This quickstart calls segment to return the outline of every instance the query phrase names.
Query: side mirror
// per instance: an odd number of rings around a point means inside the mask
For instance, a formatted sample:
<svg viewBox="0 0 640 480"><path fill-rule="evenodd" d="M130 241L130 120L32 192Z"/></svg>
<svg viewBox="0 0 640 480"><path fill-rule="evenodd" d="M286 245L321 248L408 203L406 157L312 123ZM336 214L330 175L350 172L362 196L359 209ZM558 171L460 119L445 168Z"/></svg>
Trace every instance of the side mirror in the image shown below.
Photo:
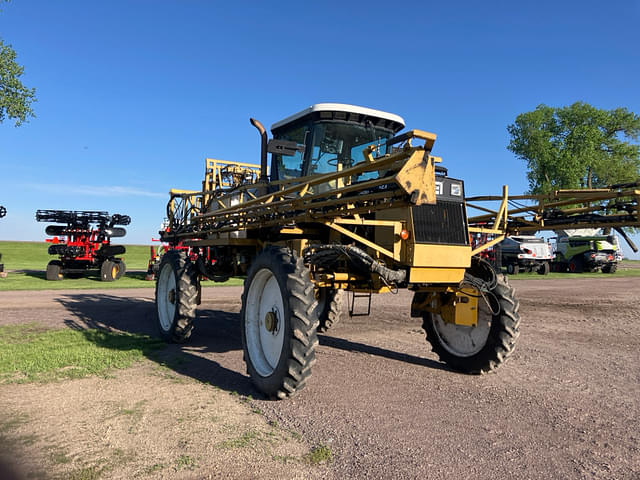
<svg viewBox="0 0 640 480"><path fill-rule="evenodd" d="M288 156L293 156L296 152L300 151L304 156L304 152L305 148L304 145L298 146L297 142L277 139L271 139L268 144L267 148L267 152L274 154L278 154Z"/></svg>

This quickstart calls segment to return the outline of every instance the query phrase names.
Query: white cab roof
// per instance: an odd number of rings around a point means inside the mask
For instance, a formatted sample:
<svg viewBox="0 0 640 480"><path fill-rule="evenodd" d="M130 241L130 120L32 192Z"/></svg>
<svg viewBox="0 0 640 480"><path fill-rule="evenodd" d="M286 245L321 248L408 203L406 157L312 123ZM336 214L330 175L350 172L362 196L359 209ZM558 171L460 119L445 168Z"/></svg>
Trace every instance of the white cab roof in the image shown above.
<svg viewBox="0 0 640 480"><path fill-rule="evenodd" d="M359 114L393 121L399 123L404 127L405 123L403 118L394 114L373 109L353 105L336 103L320 103L311 106L299 112L273 124L270 130L274 130L295 120L313 112L328 111L336 111Z"/></svg>

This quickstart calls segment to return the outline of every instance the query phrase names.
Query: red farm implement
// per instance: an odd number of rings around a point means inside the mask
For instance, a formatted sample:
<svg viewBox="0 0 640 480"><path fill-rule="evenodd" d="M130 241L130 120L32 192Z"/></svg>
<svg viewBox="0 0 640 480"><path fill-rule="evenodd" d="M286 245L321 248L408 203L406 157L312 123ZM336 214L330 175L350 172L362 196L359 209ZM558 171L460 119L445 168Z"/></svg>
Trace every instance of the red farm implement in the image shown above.
<svg viewBox="0 0 640 480"><path fill-rule="evenodd" d="M125 254L125 247L121 245L111 245L111 237L122 237L126 235L126 230L115 225L128 225L130 221L130 216L117 214L109 215L108 212L95 211L37 210L35 219L40 222L52 222L60 225L48 225L45 230L46 234L53 237L45 240L50 244L48 251L49 255L57 255L60 259L50 261L47 267L46 276L47 280L60 280L65 276L72 278L80 277L88 269L99 268L102 281L113 281L121 277L126 269L124 261L116 256Z"/></svg>

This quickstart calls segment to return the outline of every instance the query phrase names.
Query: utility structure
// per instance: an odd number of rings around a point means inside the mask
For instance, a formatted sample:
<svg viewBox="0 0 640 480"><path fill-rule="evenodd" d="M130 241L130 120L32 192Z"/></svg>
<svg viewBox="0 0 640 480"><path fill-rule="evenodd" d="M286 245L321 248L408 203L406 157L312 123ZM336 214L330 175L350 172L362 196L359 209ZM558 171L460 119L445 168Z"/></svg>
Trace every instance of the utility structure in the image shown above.
<svg viewBox="0 0 640 480"><path fill-rule="evenodd" d="M221 282L235 275L246 275L242 297L241 324L242 342L247 370L255 387L269 397L284 398L305 387L314 363L318 331L326 330L339 320L345 290L352 293L351 313L355 297L406 289L414 291L410 315L422 318L427 340L442 361L462 372L483 373L496 369L512 354L519 334L520 319L514 289L478 253L504 239L510 226L506 186L496 211L480 206L489 217L471 224L467 217L463 180L451 177L432 151L437 135L416 129L399 134L404 127L403 118L390 113L345 104L316 104L271 126L272 140L260 122L250 119L261 135L261 164L206 159L204 182L199 190L171 190L167 207L168 227L159 233L169 249L161 258L155 287L159 330L167 341L184 342L191 336L202 277ZM471 235L487 239L485 244L471 246ZM633 215L637 224L637 196Z"/></svg>
<svg viewBox="0 0 640 480"><path fill-rule="evenodd" d="M111 238L126 236L126 229L115 225L125 226L130 224L131 219L128 215L115 214L111 215L107 212L101 211L37 210L36 215L36 221L56 223L61 225L48 225L45 230L45 234L54 237L46 240L50 245L47 252L51 255L57 255L59 259L50 261L47 266L46 279L55 281L62 280L65 275L71 278L77 278L83 275L87 269L99 268L102 281L113 281L121 277L126 271L125 262L116 256L125 254L126 248L121 245L111 245Z"/></svg>
<svg viewBox="0 0 640 480"><path fill-rule="evenodd" d="M0 277L4 277L7 275L4 271L4 265L2 262L2 255L0 252ZM6 216L7 211L5 207L1 205L0 206L0 219Z"/></svg>

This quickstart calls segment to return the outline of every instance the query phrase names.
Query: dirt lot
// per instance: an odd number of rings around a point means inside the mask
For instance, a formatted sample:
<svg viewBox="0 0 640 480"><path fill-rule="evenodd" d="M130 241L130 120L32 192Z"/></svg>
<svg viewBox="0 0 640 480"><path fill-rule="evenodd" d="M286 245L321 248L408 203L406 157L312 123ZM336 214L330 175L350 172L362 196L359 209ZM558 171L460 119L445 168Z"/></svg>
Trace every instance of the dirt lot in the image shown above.
<svg viewBox="0 0 640 480"><path fill-rule="evenodd" d="M600 478L605 479L640 478L640 277L599 279L515 280L523 320L518 348L509 362L495 374L478 377L452 373L429 352L419 320L409 318L410 296L405 293L375 297L372 317L353 317L321 337L313 376L307 388L292 399L276 402L261 399L244 372L239 332L240 287L206 289L191 343L167 348L161 361L150 359L106 378L91 378L40 385L0 385L0 441L12 464L35 478L251 478L266 475L276 478ZM31 322L72 328L103 327L155 335L152 290L132 290L0 293L0 324ZM329 463L311 461L310 451L321 444L333 457Z"/></svg>

